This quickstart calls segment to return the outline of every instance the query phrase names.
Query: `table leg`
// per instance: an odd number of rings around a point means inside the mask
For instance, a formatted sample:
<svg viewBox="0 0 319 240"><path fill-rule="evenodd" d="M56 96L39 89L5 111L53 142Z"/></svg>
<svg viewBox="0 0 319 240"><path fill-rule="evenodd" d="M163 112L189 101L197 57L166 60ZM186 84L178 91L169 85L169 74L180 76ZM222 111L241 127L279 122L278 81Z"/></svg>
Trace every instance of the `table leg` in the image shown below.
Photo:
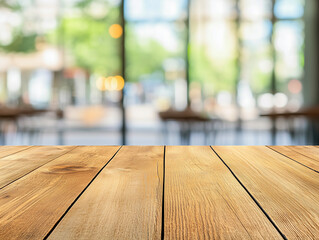
<svg viewBox="0 0 319 240"><path fill-rule="evenodd" d="M272 145L276 145L277 141L276 140L277 134L276 119L277 118L272 118L271 121L271 143Z"/></svg>

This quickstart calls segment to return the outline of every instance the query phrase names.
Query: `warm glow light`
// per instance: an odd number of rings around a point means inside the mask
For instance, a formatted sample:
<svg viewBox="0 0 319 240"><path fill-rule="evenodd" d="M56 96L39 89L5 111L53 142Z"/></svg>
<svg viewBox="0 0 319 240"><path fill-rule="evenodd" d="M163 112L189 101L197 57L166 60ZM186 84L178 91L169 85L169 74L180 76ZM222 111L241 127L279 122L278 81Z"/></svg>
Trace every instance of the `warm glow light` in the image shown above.
<svg viewBox="0 0 319 240"><path fill-rule="evenodd" d="M119 76L112 76L105 78L106 77L101 77L98 79L97 80L96 84L97 88L101 91L107 91L105 90L112 91L119 91L123 89L125 84L123 77Z"/></svg>
<svg viewBox="0 0 319 240"><path fill-rule="evenodd" d="M117 84L118 86L117 79L115 77L111 77L110 84L110 89L109 90L113 91L117 90Z"/></svg>
<svg viewBox="0 0 319 240"><path fill-rule="evenodd" d="M113 77L111 76L106 78L105 77L104 85L107 90L111 90L111 82Z"/></svg>
<svg viewBox="0 0 319 240"><path fill-rule="evenodd" d="M118 24L114 24L110 26L109 31L110 34L112 38L116 38L116 39L121 37L123 32L122 26Z"/></svg>
<svg viewBox="0 0 319 240"><path fill-rule="evenodd" d="M105 80L107 80L103 77L101 77L97 79L96 84L97 89L101 91L105 91L107 90L105 86Z"/></svg>
<svg viewBox="0 0 319 240"><path fill-rule="evenodd" d="M117 81L117 89L115 89L119 91L122 90L124 88L125 82L122 76L115 76L115 77Z"/></svg>

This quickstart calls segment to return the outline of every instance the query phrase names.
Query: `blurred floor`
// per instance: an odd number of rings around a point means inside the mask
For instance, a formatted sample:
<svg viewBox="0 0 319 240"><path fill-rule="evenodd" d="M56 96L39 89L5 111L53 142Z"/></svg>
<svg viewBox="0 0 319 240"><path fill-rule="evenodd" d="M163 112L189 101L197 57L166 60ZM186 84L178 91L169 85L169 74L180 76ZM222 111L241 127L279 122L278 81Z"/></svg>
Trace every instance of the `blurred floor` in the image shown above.
<svg viewBox="0 0 319 240"><path fill-rule="evenodd" d="M132 105L127 107L126 115L127 117L127 145L134 145L249 145L304 145L310 142L306 138L306 127L307 125L305 120L296 118L292 123L284 119L278 119L276 126L276 136L272 135L272 123L270 119L266 117L242 121L240 129L237 122L215 117L207 122L189 122L185 125L185 122L168 121L164 123L160 119L158 114L152 105L143 104L145 105ZM69 107L65 109L64 119L58 119L46 114L33 117L25 117L20 120L16 126L13 124L6 126L7 130L4 145L116 145L121 145L121 122L117 120L121 118L120 109L115 107L103 107L99 105L91 107Z"/></svg>
<svg viewBox="0 0 319 240"><path fill-rule="evenodd" d="M253 131L244 131L239 135L234 132L225 130L218 133L214 136L214 135L209 136L208 140L205 140L205 134L202 132L197 132L191 133L190 144L193 145L272 145L272 137L269 131L251 132ZM111 132L91 131L92 132L78 130L64 133L63 142L64 145L121 145L121 137L119 133L115 132ZM132 130L128 132L128 145L178 145L182 143L177 132L173 132L166 138L160 133L159 129L155 129L142 132ZM31 142L29 138L16 138L16 135L7 135L8 145L26 145L30 144L35 145L54 145L59 144L59 138L56 133L44 132L33 136ZM298 143L295 143L287 131L282 131L277 134L277 145L298 145ZM299 145L303 144L301 141Z"/></svg>

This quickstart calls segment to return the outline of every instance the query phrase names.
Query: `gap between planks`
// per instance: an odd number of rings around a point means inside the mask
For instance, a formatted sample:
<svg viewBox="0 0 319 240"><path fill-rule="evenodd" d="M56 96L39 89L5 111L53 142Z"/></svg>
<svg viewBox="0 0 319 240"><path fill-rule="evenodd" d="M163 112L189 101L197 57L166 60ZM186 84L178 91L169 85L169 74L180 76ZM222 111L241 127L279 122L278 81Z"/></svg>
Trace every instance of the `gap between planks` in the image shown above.
<svg viewBox="0 0 319 240"><path fill-rule="evenodd" d="M319 215L319 208L317 202L319 195L318 187L319 182L317 173L282 155L264 146L235 146L230 148L225 146L214 146L214 150L223 158L225 162L245 185L280 229L289 239L300 239L310 238L315 239L318 234L319 224L317 220Z"/></svg>
<svg viewBox="0 0 319 240"><path fill-rule="evenodd" d="M291 160L309 169L318 173L319 173L319 171L309 166L301 162L295 158L292 157L287 155L287 153L285 153L275 148L278 146L265 146L268 148L278 153L279 154L283 155L282 156L286 157ZM290 150L295 152L295 154L304 156L306 158L310 158L310 159L312 158L310 157L305 155L297 151L290 149ZM314 160L316 159L312 159L313 160Z"/></svg>
<svg viewBox="0 0 319 240"><path fill-rule="evenodd" d="M203 238L245 238L262 239L266 238L279 239L284 238L272 224L253 200L234 176L213 151L210 146L199 146L195 147L189 146L183 150L181 145L174 148L174 146L170 146L165 155L165 199L163 208L166 215L164 217L164 237L169 239L184 238L194 239Z"/></svg>
<svg viewBox="0 0 319 240"><path fill-rule="evenodd" d="M277 231L281 236L283 239L287 239L287 237L283 234L279 228L260 204L253 196L246 187L239 179L236 175L231 169L225 162L221 157L214 149L211 145L210 147L212 150L231 173L237 181L240 184L250 197L256 204L260 209L266 217L271 223Z"/></svg>
<svg viewBox="0 0 319 240"><path fill-rule="evenodd" d="M69 211L72 207L82 195L91 184L97 177L102 171L112 160L117 154L123 146L120 146L119 148L109 160L97 173L91 180L88 184L75 199L66 210L59 219L50 230L43 239L48 239L48 238L50 235L55 229L64 217Z"/></svg>
<svg viewBox="0 0 319 240"><path fill-rule="evenodd" d="M21 174L21 175L7 183L2 185L2 187L0 184L0 190L4 188L18 180L21 179L39 168L45 165L62 156L74 150L77 146L73 147L71 147L70 150L67 150L64 152L55 156L53 156L53 158L43 162L43 163L39 165L34 168L28 170L24 173ZM7 157L17 154L21 153L21 152L25 153L26 151L29 152L30 150L34 150L36 147L37 146L33 146L26 148L16 152L10 154L6 156L1 158L0 161ZM46 146L39 146L42 147L48 147Z"/></svg>
<svg viewBox="0 0 319 240"><path fill-rule="evenodd" d="M115 157L122 147L123 146L121 146L112 157L100 170L92 179L88 184L76 198L60 218L48 233L45 237L46 240L49 236L54 230L63 218L77 201L91 184L97 177L100 173L112 160ZM231 173L233 176L244 189L265 215L272 224L283 238L286 239L285 235L281 232L258 202L251 194L243 184L237 177L230 168L223 160L215 151L212 146L210 146L211 150L217 155L220 160L227 168ZM164 146L163 161L163 184L162 189L163 187L162 200L162 218L161 235L161 239L164 239L164 220L165 222L164 213L165 209L164 208L165 202L164 204L165 194L165 172L166 168L165 164L166 158L166 146ZM65 153L60 156L67 154ZM70 150L71 151L74 149Z"/></svg>
<svg viewBox="0 0 319 240"><path fill-rule="evenodd" d="M1 159L8 156L21 152L27 150L31 148L34 148L34 146L1 146L0 149L0 159ZM16 150L17 149L19 150Z"/></svg>
<svg viewBox="0 0 319 240"><path fill-rule="evenodd" d="M235 178L234 180L240 184L239 188L245 188L242 190L247 192L249 196L247 197L252 199L252 204L256 203L258 205L255 207L261 209L262 214L266 215L265 221L270 221L269 225L275 227L274 231L278 233L283 239L286 239L284 235L280 231L267 214L261 207L259 204L252 196L245 187L234 174L232 171L225 163L220 157L211 147L207 146L207 150L208 148L212 154L216 155L217 159L219 159L225 167L225 171L230 171L231 176ZM110 163L117 154L120 149L119 149L109 161L96 175L91 181L83 190L68 208L45 237L44 239L52 238L52 232L55 238L60 235L55 235L55 230L59 225L72 208L78 201L84 193L108 164ZM166 170L166 153L167 149L164 145L163 152L163 157L162 180L163 178L162 187L162 196L161 201L162 199L161 205L162 209L161 210L161 222L160 231L161 229L160 238L164 239L165 235L165 209L165 195L166 197L165 188L166 178L165 174ZM157 171L157 175L159 176L158 168ZM239 220L241 224L243 223Z"/></svg>
<svg viewBox="0 0 319 240"><path fill-rule="evenodd" d="M48 237L48 239L100 239L102 235L106 239L161 239L162 194L163 180L162 176L163 170L163 146L124 146L121 150L101 173L97 177L87 189Z"/></svg>
<svg viewBox="0 0 319 240"><path fill-rule="evenodd" d="M80 146L77 151L58 158L55 160L28 175L20 181L15 182L0 192L0 213L0 239L6 239L6 235L12 238L43 238L54 225L65 211L98 172L110 159L119 148L119 146L112 146L108 147L109 151L106 152L102 147L94 146L90 147ZM38 181L37 188L33 186ZM30 221L30 216L33 216L32 221ZM14 223L19 221L19 225ZM89 148L94 150L87 151Z"/></svg>
<svg viewBox="0 0 319 240"><path fill-rule="evenodd" d="M164 215L165 215L164 208L165 192L165 171L166 169L165 165L166 149L166 145L164 145L163 160L163 179L162 196L162 218L161 225L162 223L161 228L161 240L163 240L165 235L164 234L164 220L165 222Z"/></svg>

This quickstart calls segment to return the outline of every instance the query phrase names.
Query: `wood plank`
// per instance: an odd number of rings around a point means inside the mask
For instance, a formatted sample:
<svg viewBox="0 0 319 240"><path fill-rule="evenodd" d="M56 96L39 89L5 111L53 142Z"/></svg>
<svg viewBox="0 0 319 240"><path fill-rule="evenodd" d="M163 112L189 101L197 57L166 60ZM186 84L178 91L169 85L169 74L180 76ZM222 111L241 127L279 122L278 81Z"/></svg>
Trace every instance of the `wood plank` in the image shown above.
<svg viewBox="0 0 319 240"><path fill-rule="evenodd" d="M66 153L75 148L74 146L36 146L16 153L0 159L0 189L31 172L41 166Z"/></svg>
<svg viewBox="0 0 319 240"><path fill-rule="evenodd" d="M319 235L319 178L317 173L264 146L241 146L231 147L215 146L214 149L230 168L242 183L263 208L285 236L289 239L317 239Z"/></svg>
<svg viewBox="0 0 319 240"><path fill-rule="evenodd" d="M282 239L279 233L227 168L216 155L209 146L168 146L166 151L165 164L165 172L164 227L165 238L170 239Z"/></svg>
<svg viewBox="0 0 319 240"><path fill-rule="evenodd" d="M314 146L269 146L269 149L270 148L306 166L318 172L319 172L319 148L318 148Z"/></svg>
<svg viewBox="0 0 319 240"><path fill-rule="evenodd" d="M99 175L78 200L50 235L48 239L160 239L161 235L162 189L163 191L163 159L164 147L138 146L124 146L115 157Z"/></svg>
<svg viewBox="0 0 319 240"><path fill-rule="evenodd" d="M24 177L4 188L0 192L0 239L40 239L44 238L55 224L100 170L108 162L119 147L88 146L79 147L41 167Z"/></svg>
<svg viewBox="0 0 319 240"><path fill-rule="evenodd" d="M7 156L15 153L18 152L31 148L31 146L1 146L0 149L0 158L5 157Z"/></svg>

